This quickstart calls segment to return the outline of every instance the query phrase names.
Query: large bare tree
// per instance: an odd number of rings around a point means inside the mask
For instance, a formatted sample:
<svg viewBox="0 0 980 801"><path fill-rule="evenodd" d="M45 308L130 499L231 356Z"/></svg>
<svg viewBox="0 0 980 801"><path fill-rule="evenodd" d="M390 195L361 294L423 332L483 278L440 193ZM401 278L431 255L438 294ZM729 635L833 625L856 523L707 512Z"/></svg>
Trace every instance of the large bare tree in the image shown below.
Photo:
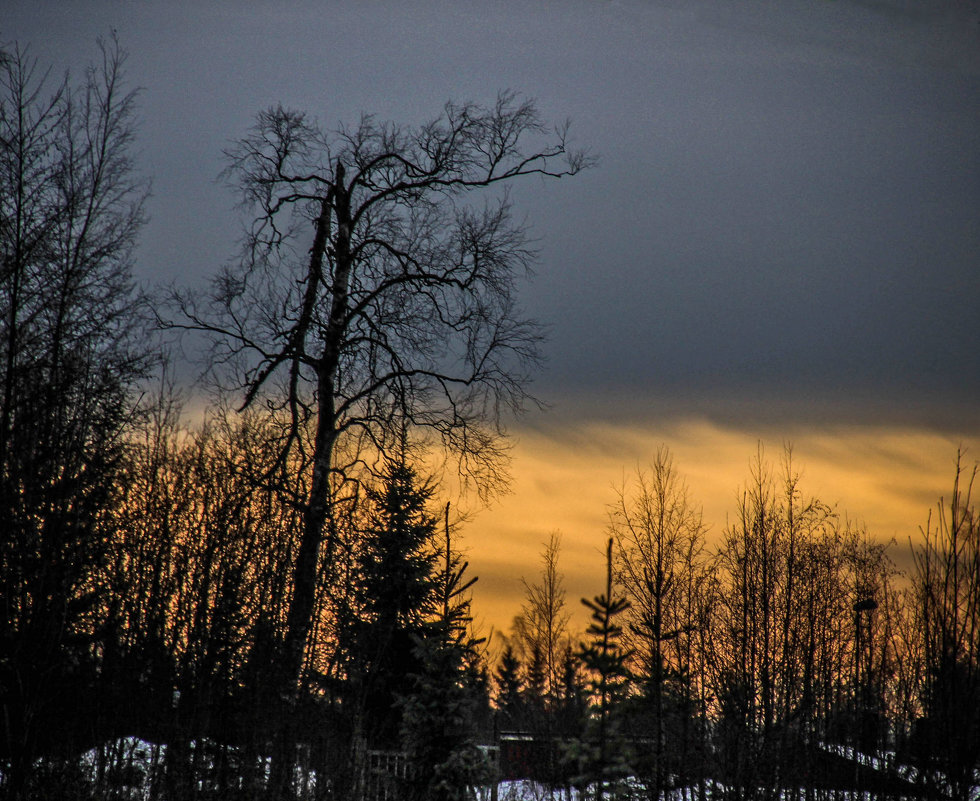
<svg viewBox="0 0 980 801"><path fill-rule="evenodd" d="M229 152L228 176L240 189L244 206L254 215L241 261L217 275L206 298L177 297L181 313L172 324L210 333L221 378L241 393L243 407L262 404L282 421L278 461L255 478L282 487L302 513L302 533L294 561L280 692L296 693L314 612L318 570L330 570L335 544L329 524L332 509L356 475L374 459L402 446L406 436L436 443L458 458L461 472L486 488L500 476L502 414L521 409L528 400L527 381L538 356L539 328L518 311L514 286L534 258L523 227L512 220L506 192L486 192L474 203L465 202L477 191L505 184L521 176L561 177L579 172L590 159L566 147L566 126L552 130L543 124L533 103L506 92L491 106L447 104L438 119L411 129L363 117L357 126L327 133L301 113L278 108L261 113L254 129Z"/></svg>
<svg viewBox="0 0 980 801"><path fill-rule="evenodd" d="M93 577L105 557L107 536L105 518L130 408L130 393L145 367L138 296L131 278L134 244L143 221L147 184L137 174L130 156L135 132L135 94L123 85L124 55L115 39L101 44L101 61L79 82L68 76L56 84L24 47L0 50L0 610L0 760L6 761L2 786L14 799L23 791L40 753L72 740L74 727L89 727L80 688L92 683L95 594Z"/></svg>

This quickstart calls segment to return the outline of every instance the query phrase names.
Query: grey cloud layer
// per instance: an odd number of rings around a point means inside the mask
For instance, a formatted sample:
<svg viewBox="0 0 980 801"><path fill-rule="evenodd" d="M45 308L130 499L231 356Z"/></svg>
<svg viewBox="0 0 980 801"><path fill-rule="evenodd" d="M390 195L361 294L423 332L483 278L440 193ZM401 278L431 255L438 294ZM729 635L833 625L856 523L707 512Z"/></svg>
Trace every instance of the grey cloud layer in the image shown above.
<svg viewBox="0 0 980 801"><path fill-rule="evenodd" d="M225 4L37 3L14 0L0 31L2 39L30 42L41 59L76 69L95 53L94 37L114 26L131 54L131 79L143 87L142 160L155 181L152 215L140 252L142 275L155 280L197 281L232 255L238 230L232 195L216 181L225 144L245 131L256 110L278 102L307 110L327 125L355 120L362 110L409 123L427 119L449 98L487 100L509 86L537 97L546 116L572 116L574 135L602 155L600 167L569 182L514 186L516 210L528 216L542 253L538 276L523 295L528 311L550 325L549 364L536 390L548 401L568 397L779 396L938 404L950 400L950 415L962 415L980 390L980 46L977 5L790 1L780 3L644 0L550 3L371 3Z"/></svg>

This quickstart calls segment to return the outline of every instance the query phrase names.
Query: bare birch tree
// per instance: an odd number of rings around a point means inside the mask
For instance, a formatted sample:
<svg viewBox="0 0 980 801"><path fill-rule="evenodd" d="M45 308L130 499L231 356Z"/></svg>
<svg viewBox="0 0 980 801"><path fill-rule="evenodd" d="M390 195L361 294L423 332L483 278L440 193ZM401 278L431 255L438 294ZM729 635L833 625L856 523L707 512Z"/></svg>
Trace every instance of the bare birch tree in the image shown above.
<svg viewBox="0 0 980 801"><path fill-rule="evenodd" d="M261 404L282 420L277 467L256 478L280 487L302 513L302 535L294 561L279 690L287 704L295 699L315 605L317 568L334 560L335 540L329 524L332 509L358 471L405 440L405 431L455 454L461 472L485 488L501 477L503 415L521 410L529 399L527 381L538 356L539 327L520 315L515 296L516 282L534 261L524 228L511 219L508 195L497 193L472 206L463 201L471 193L525 176L558 177L574 174L588 164L587 156L568 150L565 126L549 132L532 103L505 92L491 107L448 103L439 118L414 129L362 117L358 125L328 134L302 114L279 107L260 114L255 128L229 152L228 176L240 189L244 207L254 215L240 262L217 275L206 298L177 296L179 314L169 324L209 333L221 378L241 393L243 407ZM290 769L279 759L269 794L281 795ZM301 453L302 475L289 474L286 467L295 453Z"/></svg>
<svg viewBox="0 0 980 801"><path fill-rule="evenodd" d="M922 785L929 794L960 800L974 797L977 773L980 763L980 524L971 495L978 470L964 467L962 454L958 454L953 488L948 500L941 500L935 518L931 515L922 531L923 539L913 550L913 614L921 649L920 710L913 731L913 753L917 759Z"/></svg>
<svg viewBox="0 0 980 801"><path fill-rule="evenodd" d="M571 614L566 610L564 577L559 568L559 560L561 545L561 534L556 531L550 534L541 551L541 571L537 580L532 581L522 578L522 583L525 589L525 598L519 618L515 622L516 634L527 658L535 648L540 655L544 670L544 692L549 703L556 697L562 680L562 661L564 648L568 640L567 624Z"/></svg>
<svg viewBox="0 0 980 801"><path fill-rule="evenodd" d="M652 714L654 731L643 735L653 737L652 763L640 766L648 772L650 798L660 798L668 773L678 774L681 756L691 750L679 735L690 735L687 718L694 704L690 673L699 624L697 606L701 600L704 565L705 530L700 511L688 498L687 488L675 470L669 449L661 446L648 473L638 470L632 488L624 488L611 510L610 529L616 544L615 575L631 607L625 612L628 622L627 635L636 663L633 671L641 691L641 704ZM675 745L671 754L666 753L668 739ZM667 719L675 725L668 738Z"/></svg>

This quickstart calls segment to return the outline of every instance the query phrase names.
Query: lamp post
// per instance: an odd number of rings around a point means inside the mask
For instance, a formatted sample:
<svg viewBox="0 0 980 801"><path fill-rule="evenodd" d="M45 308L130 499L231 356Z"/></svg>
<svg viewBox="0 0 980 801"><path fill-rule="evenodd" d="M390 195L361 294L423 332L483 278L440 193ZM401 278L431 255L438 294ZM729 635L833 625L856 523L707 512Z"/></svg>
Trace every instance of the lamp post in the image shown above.
<svg viewBox="0 0 980 801"><path fill-rule="evenodd" d="M868 596L859 599L853 605L855 624L854 689L855 712L853 754L855 765L855 792L858 798L861 798L859 753L863 745L870 694L870 686L871 672L871 615L878 605L872 597ZM862 631L861 619L865 612L867 617L867 642L868 658L865 670L864 682L861 681Z"/></svg>

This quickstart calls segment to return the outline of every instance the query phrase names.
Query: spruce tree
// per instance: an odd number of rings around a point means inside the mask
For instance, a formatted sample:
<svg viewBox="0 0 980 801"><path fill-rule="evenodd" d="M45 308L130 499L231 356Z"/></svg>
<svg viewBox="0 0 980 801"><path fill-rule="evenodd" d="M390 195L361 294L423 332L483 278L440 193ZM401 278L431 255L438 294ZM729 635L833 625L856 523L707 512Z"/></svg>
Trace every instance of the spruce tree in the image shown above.
<svg viewBox="0 0 980 801"><path fill-rule="evenodd" d="M561 682L559 686L554 713L556 735L563 741L568 741L579 735L582 730L587 710L587 691L581 675L581 661L573 650L571 644L567 644L564 650L561 663Z"/></svg>
<svg viewBox="0 0 980 801"><path fill-rule="evenodd" d="M503 731L513 729L517 725L521 714L523 685L522 676L522 663L509 643L505 648L494 676L496 687L496 705L499 713L500 727Z"/></svg>
<svg viewBox="0 0 980 801"><path fill-rule="evenodd" d="M626 598L613 596L612 550L613 542L611 538L607 544L605 592L592 600L582 599L582 603L592 611L591 622L587 629L589 641L581 644L578 654L587 673L587 686L591 699L590 712L582 739L573 746L572 756L578 766L578 783L587 788L591 787L596 801L623 796L626 778L630 775L629 746L622 728L623 707L629 691L630 676L627 663L632 653L622 644L623 629L616 619L630 607Z"/></svg>
<svg viewBox="0 0 980 801"><path fill-rule="evenodd" d="M544 721L547 705L547 679L546 666L542 650L538 644L531 644L524 683L523 702L524 719L521 727L536 734L541 734L547 728Z"/></svg>
<svg viewBox="0 0 980 801"><path fill-rule="evenodd" d="M392 748L397 746L401 723L397 700L412 690L411 676L423 669L417 652L417 639L426 636L426 621L436 604L435 553L436 520L426 509L434 491L430 483L420 480L413 468L402 460L388 465L378 489L368 489L369 521L355 560L354 590L356 614L341 637L348 650L348 700L353 708L352 732L373 748Z"/></svg>
<svg viewBox="0 0 980 801"><path fill-rule="evenodd" d="M470 631L471 616L468 592L477 579L465 576L468 565L452 550L448 504L446 510L446 538L435 583L437 588L435 613L427 622L422 633L415 637L415 655L420 667L411 677L413 687L402 699L402 744L410 767L405 797L411 801L461 801L470 797L468 788L489 782L491 778L490 764L477 745L477 721L482 694L482 681L477 650L482 641L473 637Z"/></svg>

